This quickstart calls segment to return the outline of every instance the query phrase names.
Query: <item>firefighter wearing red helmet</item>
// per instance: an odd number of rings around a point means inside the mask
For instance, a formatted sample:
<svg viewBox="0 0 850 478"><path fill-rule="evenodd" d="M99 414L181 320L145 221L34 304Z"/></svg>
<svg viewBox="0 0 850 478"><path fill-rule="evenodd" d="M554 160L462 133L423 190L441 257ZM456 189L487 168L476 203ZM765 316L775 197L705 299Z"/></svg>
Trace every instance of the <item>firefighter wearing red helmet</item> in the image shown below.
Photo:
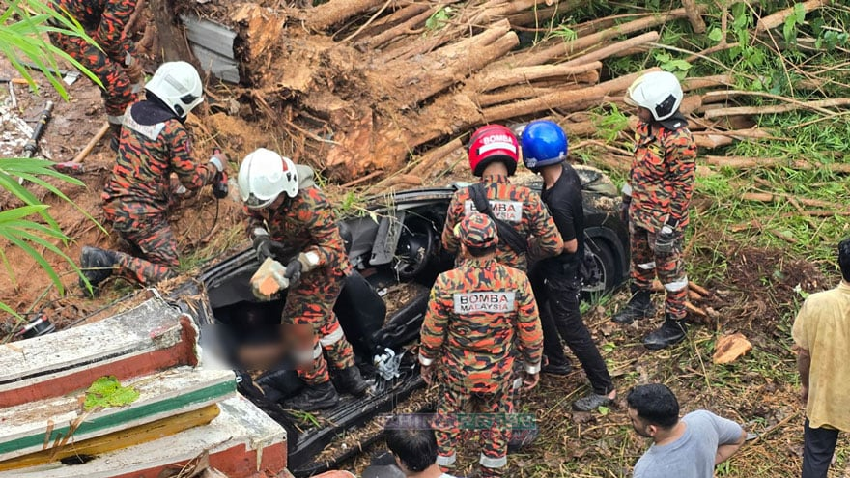
<svg viewBox="0 0 850 478"><path fill-rule="evenodd" d="M504 126L491 125L478 128L471 137L468 152L469 164L474 176L480 178L480 183L470 185L456 191L449 206L441 238L443 246L448 252L457 252L460 245L453 231L466 215L474 211L485 212L496 220L500 237L497 255L498 263L525 270L527 266L527 257L543 258L561 254L563 243L552 218L543 204L538 194L523 186L510 184L508 177L515 174L519 157L519 143L513 132ZM481 192L489 211L484 211L474 203L476 191ZM506 229L514 231L511 240Z"/></svg>

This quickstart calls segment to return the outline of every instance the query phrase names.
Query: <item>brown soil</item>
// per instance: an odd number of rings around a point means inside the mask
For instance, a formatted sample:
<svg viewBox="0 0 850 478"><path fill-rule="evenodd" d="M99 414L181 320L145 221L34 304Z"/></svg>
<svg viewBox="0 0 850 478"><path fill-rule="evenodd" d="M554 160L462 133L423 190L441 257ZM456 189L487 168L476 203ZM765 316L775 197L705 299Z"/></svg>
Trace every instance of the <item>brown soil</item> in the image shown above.
<svg viewBox="0 0 850 478"><path fill-rule="evenodd" d="M711 324L692 327L692 340L670 351L649 354L639 346L639 338L655 326L658 320L622 328L613 326L607 319L625 300L624 293L590 311L585 318L611 367L620 397L607 415L571 412L569 404L588 390L580 370L565 378L544 376L538 390L519 401L519 409L535 411L543 434L535 444L510 460L511 476L553 476L581 469L588 476L625 473L647 445L630 431L623 399L629 387L639 381L662 380L676 390L684 410L706 407L746 424L749 430L764 435L744 449L734 463L738 470L767 469L777 476L793 476L799 469L803 419L795 385L786 379L793 376L793 360L789 338L790 323L802 298L795 288L811 293L831 286L836 277L827 278L816 266L774 250L763 250L740 244L724 244L723 239L700 230L694 243L713 247L695 246L687 251L690 267L710 278L701 284L713 293L695 304L715 311ZM131 290L118 284L105 287L102 295L94 300L83 298L69 267L61 258L48 255L48 261L61 272L69 294L63 298L50 286L50 281L29 257L16 252L8 264L15 276L0 276L0 298L18 311L44 311L59 327L75 322ZM58 101L42 144L42 151L57 161L72 157L102 123L99 97L91 84L82 78L70 88L73 102L61 102L46 87L41 93ZM184 254L202 247L215 247L217 239L240 229L237 203L222 200L212 245L201 240L209 234L216 206L208 191L188 199L171 217ZM203 124L191 121L200 158L216 144L227 145L234 158L262 144L269 131L239 118L217 114L205 118ZM83 244L121 247L114 238L103 233L72 206L43 191L32 188L51 207L53 213L72 240L61 248L75 260ZM112 162L112 153L102 143L85 162L87 172L79 177L88 187L60 186L82 209L101 220L98 195ZM710 362L717 333L743 332L753 344L754 350L731 365L715 366ZM45 99L19 90L17 95L26 119L36 116ZM463 473L473 468L478 453L474 440L466 440L460 457ZM354 447L363 430L342 437L336 446ZM367 464L369 453L365 453L349 465L360 470ZM390 306L408 292L402 289L389 291ZM341 198L348 190L331 186L327 188ZM332 456L337 451L333 445L323 456ZM2 204L4 209L14 204L7 197ZM379 428L374 422L366 431Z"/></svg>
<svg viewBox="0 0 850 478"><path fill-rule="evenodd" d="M43 250L47 262L60 274L67 293L63 296L57 291L48 277L31 257L14 248L6 240L0 240L0 247L7 255L6 273L0 275L0 300L19 313L32 315L41 311L59 328L77 322L93 312L123 296L133 288L126 285L110 286L110 282L124 282L110 280L96 299L84 298L76 276L71 267L62 257ZM68 87L70 101L63 101L38 72L33 74L40 88L38 94L16 84L17 111L20 118L30 121L37 118L47 98L55 102L53 113L40 143L39 155L58 162L70 160L82 149L105 121L101 100L96 87L86 78L82 77ZM100 207L100 192L113 164L114 154L103 139L83 162L85 173L73 177L83 182L84 186L75 186L51 179L51 183L64 192L76 207L39 186L29 185L29 189L50 208L50 212L70 240L66 243L57 242L57 246L76 263L84 244L126 250L106 224L104 233L87 215L102 223L103 217ZM240 226L240 208L236 194L231 195L234 200L220 200L218 217L215 221L216 202L207 188L185 199L182 206L175 209L170 217L183 256L201 248L212 248L223 241L233 245L235 232ZM220 131L232 131L238 142L226 134L221 140L232 140L234 155L242 155L256 148L264 134L245 124L235 124L236 119L214 115L204 121ZM194 133L198 157L207 157L220 140L211 136L205 128L195 128ZM0 211L22 205L5 191L0 197ZM17 322L13 317L0 318L0 332L13 328ZM0 61L0 76L16 76L9 64ZM8 90L0 90L0 102L8 95ZM8 154L21 154L20 144ZM199 122L190 118L190 126Z"/></svg>
<svg viewBox="0 0 850 478"><path fill-rule="evenodd" d="M663 381L676 391L684 411L705 407L740 422L762 437L749 443L733 460L732 470L724 476L796 476L800 470L803 414L794 380L794 357L790 350L790 326L802 297L794 288L810 293L831 287L837 277L824 275L817 266L775 250L758 249L742 244L731 244L700 230L687 256L696 281L713 293L695 304L712 311L710 323L692 327L691 340L669 351L648 354L639 344L640 337L658 325L659 319L621 328L607 320L626 301L624 292L590 310L584 317L611 369L620 396L607 414L571 412L570 403L589 390L580 370L567 377L544 376L538 389L519 400L516 408L537 414L542 434L535 444L510 459L508 476L625 476L648 444L631 432L624 399L629 387L640 382ZM354 46L333 44L325 37L289 29L285 35L258 20L263 3L245 4L234 13L211 2L203 14L241 25L253 39L252 59L251 79L259 88L222 88L212 91L211 102L240 102L238 115L213 114L191 122L199 159L210 154L214 146L222 147L234 162L260 145L291 152L294 160L324 167L330 145L304 133L332 123L336 128L325 132L332 140L350 145L368 142L409 152L404 138L386 138L377 133L394 120L396 132L410 130L416 123L444 129L434 137L463 128L455 126L466 104L454 97L441 98L426 111L411 110L409 115L397 117L398 105L387 105L391 89L363 70L368 63ZM60 272L68 293L62 297L32 259L0 240L0 249L7 255L6 274L0 275L0 300L21 313L42 311L60 327L73 323L133 290L121 284L108 284L97 300L84 298L68 263L48 252L46 260ZM59 162L75 155L104 122L99 92L83 77L70 87L71 102L61 101L39 74L40 94L16 86L21 118L35 119L48 97L57 104L41 144L41 154ZM222 257L240 228L239 209L235 201L221 201L216 222L216 203L207 190L185 200L171 217L184 256L203 247ZM60 248L75 261L83 244L121 248L113 236L102 232L76 208L39 188L31 188L47 205L71 240ZM113 154L103 141L85 161L86 172L78 177L86 187L61 184L61 188L80 209L100 220L99 193L113 162ZM715 367L710 360L717 334L741 332L753 343L754 350L733 364ZM466 475L477 461L478 449L474 439L461 446L459 475ZM283 101L294 97L309 102L307 110L322 115L307 129L310 119L302 114L296 126L292 110ZM371 156L362 162L358 174L390 166ZM349 465L361 471L369 459L366 453ZM7 195L0 197L0 211L17 205ZM0 76L15 76L8 64L0 63ZM342 198L347 189L328 187ZM331 135L342 130L355 131L347 136ZM268 118L281 119L275 126L269 125ZM13 319L0 319L9 328ZM356 179L351 175L337 182Z"/></svg>

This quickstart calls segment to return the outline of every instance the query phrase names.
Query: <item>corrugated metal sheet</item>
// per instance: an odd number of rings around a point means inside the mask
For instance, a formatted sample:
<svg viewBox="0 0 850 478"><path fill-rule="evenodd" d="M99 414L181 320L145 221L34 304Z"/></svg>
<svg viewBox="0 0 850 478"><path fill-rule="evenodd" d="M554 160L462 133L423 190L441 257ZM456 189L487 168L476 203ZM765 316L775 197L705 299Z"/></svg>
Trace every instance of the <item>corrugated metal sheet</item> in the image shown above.
<svg viewBox="0 0 850 478"><path fill-rule="evenodd" d="M204 70L211 73L218 78L226 82L236 83L240 82L239 66L234 50L234 42L237 36L236 32L221 24L194 16L185 14L181 16L189 45Z"/></svg>

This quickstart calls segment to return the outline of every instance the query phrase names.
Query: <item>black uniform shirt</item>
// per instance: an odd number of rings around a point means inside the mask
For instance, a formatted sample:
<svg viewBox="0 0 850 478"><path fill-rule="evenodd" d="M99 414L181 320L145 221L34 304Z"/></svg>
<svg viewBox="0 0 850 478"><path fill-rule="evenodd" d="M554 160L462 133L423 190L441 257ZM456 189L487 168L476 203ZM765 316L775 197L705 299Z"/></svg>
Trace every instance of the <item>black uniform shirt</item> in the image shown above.
<svg viewBox="0 0 850 478"><path fill-rule="evenodd" d="M562 163L563 170L558 180L549 188L544 187L541 197L551 214L564 242L578 239L578 247L576 253L563 252L555 259L562 264L578 266L584 244L584 228L581 186L580 178L572 166L566 162Z"/></svg>

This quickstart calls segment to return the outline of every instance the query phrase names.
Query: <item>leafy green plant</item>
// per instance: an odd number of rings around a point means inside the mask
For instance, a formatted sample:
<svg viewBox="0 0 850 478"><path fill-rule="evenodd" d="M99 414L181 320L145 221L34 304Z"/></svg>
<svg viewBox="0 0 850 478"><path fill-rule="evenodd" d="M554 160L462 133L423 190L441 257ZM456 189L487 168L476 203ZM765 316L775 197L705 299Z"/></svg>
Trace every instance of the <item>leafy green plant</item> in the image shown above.
<svg viewBox="0 0 850 478"><path fill-rule="evenodd" d="M612 103L606 112L597 113L594 117L594 123L597 128L598 136L604 138L606 142L611 142L615 140L620 132L627 128L629 119L622 111L620 111L616 104Z"/></svg>
<svg viewBox="0 0 850 478"><path fill-rule="evenodd" d="M686 60L673 58L671 54L663 51L654 53L655 59L663 70L674 73L680 80L685 78L688 72L693 66Z"/></svg>
<svg viewBox="0 0 850 478"><path fill-rule="evenodd" d="M435 31L443 28L448 22L453 11L450 6L442 6L425 21L425 28L429 31Z"/></svg>
<svg viewBox="0 0 850 478"><path fill-rule="evenodd" d="M84 410L90 410L96 408L124 407L136 401L139 397L139 392L133 388L122 386L119 380L113 376L99 378L87 389L84 404Z"/></svg>
<svg viewBox="0 0 850 478"><path fill-rule="evenodd" d="M58 33L81 38L90 43L96 43L86 33L77 20L54 10L46 3L39 0L24 0L20 1L4 2L9 8L0 16L0 53L9 60L18 73L37 90L38 86L27 69L21 63L22 58L33 63L44 71L45 76L55 89L64 99L69 99L61 78L49 69L58 70L57 59L62 59L69 62L99 85L100 81L95 74L88 70L64 51L44 39L46 33Z"/></svg>
<svg viewBox="0 0 850 478"><path fill-rule="evenodd" d="M74 271L82 277L74 262L53 243L57 240L64 242L69 240L49 211L49 207L41 203L35 195L19 183L18 179L43 187L60 198L74 204L63 192L44 178L53 178L68 184L83 185L80 181L53 170L51 161L29 158L0 158L0 187L12 193L25 206L0 212L0 236L33 258L46 272L60 293L65 293L59 275L45 259L39 248L57 254L71 265ZM99 84L97 77L74 60L65 52L45 40L45 35L52 32L75 36L94 43L77 21L53 10L48 4L38 0L24 0L15 2L6 2L8 9L0 15L0 52L10 61L12 65L31 85L36 86L29 72L22 64L22 60L27 60L43 68L57 68L57 58L65 59ZM46 69L45 74L50 83L63 98L68 98L67 92L58 77ZM1 250L0 256L8 272L12 274L8 250ZM19 318L16 312L0 301L0 310ZM90 214L78 207L88 218L94 221Z"/></svg>
<svg viewBox="0 0 850 478"><path fill-rule="evenodd" d="M565 24L561 24L551 30L550 36L555 38L559 38L564 41L567 42L575 41L578 37L577 32L566 25Z"/></svg>
<svg viewBox="0 0 850 478"><path fill-rule="evenodd" d="M789 43L796 43L797 34L797 29L799 25L803 25L805 23L806 13L805 6L801 3L796 3L794 6L794 13L786 18L783 24L783 28L782 30L785 41Z"/></svg>

